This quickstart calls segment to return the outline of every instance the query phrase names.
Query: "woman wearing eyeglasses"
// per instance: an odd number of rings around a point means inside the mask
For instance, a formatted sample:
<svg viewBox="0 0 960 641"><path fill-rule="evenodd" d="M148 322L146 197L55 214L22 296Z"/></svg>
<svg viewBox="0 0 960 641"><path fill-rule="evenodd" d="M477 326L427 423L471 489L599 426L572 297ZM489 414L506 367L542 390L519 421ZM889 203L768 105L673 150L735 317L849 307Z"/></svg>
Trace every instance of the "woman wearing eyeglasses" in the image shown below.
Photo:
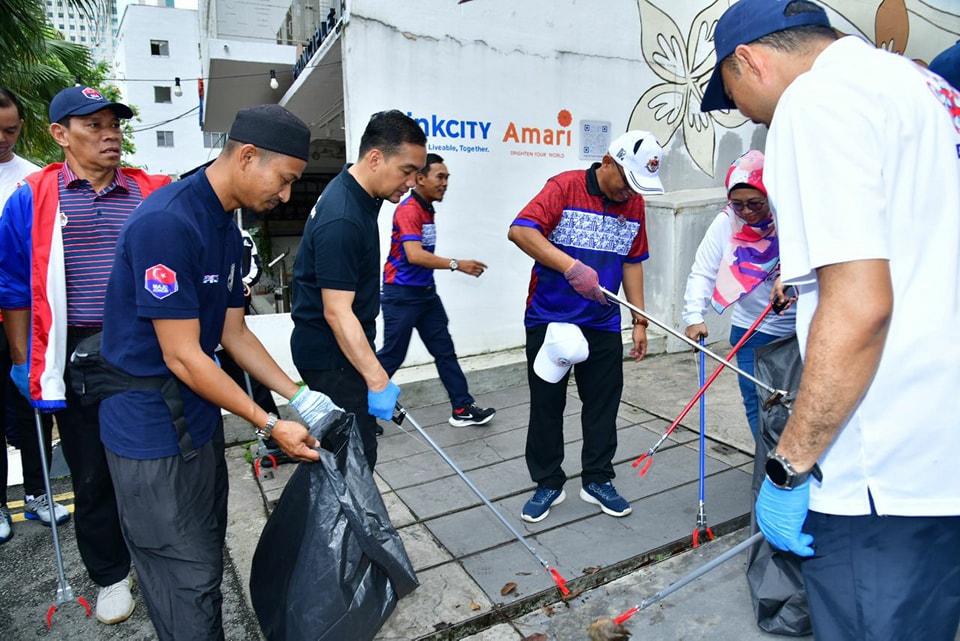
<svg viewBox="0 0 960 641"><path fill-rule="evenodd" d="M710 304L719 314L733 305L730 342L736 344L766 307L779 272L779 246L774 222L763 181L763 152L751 150L735 160L728 170L726 181L728 203L711 224L698 248L685 291L685 308L682 316L686 327L685 334L693 340L709 335L703 317ZM795 309L789 307L779 315L770 314L737 353L737 366L752 375L754 371L754 349L795 331ZM756 439L758 427L758 397L753 384L739 376L739 385L751 431Z"/></svg>

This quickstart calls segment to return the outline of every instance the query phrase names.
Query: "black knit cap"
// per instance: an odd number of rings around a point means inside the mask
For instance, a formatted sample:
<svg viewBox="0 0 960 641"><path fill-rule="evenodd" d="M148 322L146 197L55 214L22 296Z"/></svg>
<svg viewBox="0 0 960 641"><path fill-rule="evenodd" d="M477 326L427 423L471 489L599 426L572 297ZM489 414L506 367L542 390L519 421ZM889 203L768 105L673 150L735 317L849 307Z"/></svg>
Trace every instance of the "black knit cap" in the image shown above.
<svg viewBox="0 0 960 641"><path fill-rule="evenodd" d="M309 156L310 131L306 124L284 107L274 104L255 106L238 111L229 133L229 140L251 144L259 148L307 161Z"/></svg>

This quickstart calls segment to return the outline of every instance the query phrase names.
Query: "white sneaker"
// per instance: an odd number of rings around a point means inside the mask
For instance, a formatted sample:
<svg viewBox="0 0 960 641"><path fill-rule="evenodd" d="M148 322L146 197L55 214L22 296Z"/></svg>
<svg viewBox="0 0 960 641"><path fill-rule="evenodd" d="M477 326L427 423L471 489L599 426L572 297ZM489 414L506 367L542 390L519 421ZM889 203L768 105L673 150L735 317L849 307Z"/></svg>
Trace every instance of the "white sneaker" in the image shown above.
<svg viewBox="0 0 960 641"><path fill-rule="evenodd" d="M51 522L50 511L50 503L46 494L40 494L25 502L24 513L25 517L30 520L39 520L43 525L50 526ZM61 504L53 502L53 512L56 517L56 521L58 525L67 521L70 517L69 511Z"/></svg>
<svg viewBox="0 0 960 641"><path fill-rule="evenodd" d="M12 524L12 519L6 505L0 505L0 544L7 542L12 538L13 534L11 526Z"/></svg>
<svg viewBox="0 0 960 641"><path fill-rule="evenodd" d="M109 586L100 588L96 603L96 617L99 622L110 625L122 622L128 619L134 611L135 605L130 589L130 577L128 576L120 581Z"/></svg>

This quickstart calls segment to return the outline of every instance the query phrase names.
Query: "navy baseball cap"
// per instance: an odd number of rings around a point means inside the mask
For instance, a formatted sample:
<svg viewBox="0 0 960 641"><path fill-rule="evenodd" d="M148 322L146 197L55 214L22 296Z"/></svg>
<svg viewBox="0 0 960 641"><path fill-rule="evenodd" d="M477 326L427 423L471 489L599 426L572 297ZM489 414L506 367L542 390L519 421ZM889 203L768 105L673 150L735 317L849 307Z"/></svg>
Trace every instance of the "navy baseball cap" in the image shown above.
<svg viewBox="0 0 960 641"><path fill-rule="evenodd" d="M939 54L930 62L928 68L942 77L956 88L960 89L960 40L957 43Z"/></svg>
<svg viewBox="0 0 960 641"><path fill-rule="evenodd" d="M121 103L108 101L98 90L90 87L71 87L58 92L51 101L49 109L49 116L51 124L57 122L68 116L84 116L108 108L112 109L117 116L122 119L130 119L134 115L130 107Z"/></svg>
<svg viewBox="0 0 960 641"><path fill-rule="evenodd" d="M727 9L717 22L714 35L714 43L716 54L716 64L701 103L701 111L705 112L721 109L735 109L736 105L726 96L721 75L721 62L733 53L737 46L753 42L769 34L800 26L818 25L830 27L829 20L823 8L818 6L817 10L800 12L793 15L785 15L786 8L795 0L740 0Z"/></svg>

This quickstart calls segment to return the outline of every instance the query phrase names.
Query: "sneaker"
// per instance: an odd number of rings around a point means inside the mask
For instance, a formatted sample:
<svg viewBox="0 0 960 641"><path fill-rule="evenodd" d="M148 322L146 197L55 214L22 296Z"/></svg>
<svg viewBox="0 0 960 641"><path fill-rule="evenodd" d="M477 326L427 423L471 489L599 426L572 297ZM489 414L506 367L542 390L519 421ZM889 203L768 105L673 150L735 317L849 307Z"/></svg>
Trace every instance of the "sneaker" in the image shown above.
<svg viewBox="0 0 960 641"><path fill-rule="evenodd" d="M12 518L6 505L0 505L0 544L4 543L10 540L13 536L12 525Z"/></svg>
<svg viewBox="0 0 960 641"><path fill-rule="evenodd" d="M585 502L599 506L602 512L615 517L622 517L631 513L632 509L629 504L624 498L620 496L611 482L608 481L602 484L596 483L591 483L582 488L580 492L580 498Z"/></svg>
<svg viewBox="0 0 960 641"><path fill-rule="evenodd" d="M51 522L50 513L50 504L46 494L41 494L26 501L24 512L26 519L33 520L39 520L43 525L50 526ZM63 505L53 502L53 511L56 517L56 523L59 525L70 519L70 513Z"/></svg>
<svg viewBox="0 0 960 641"><path fill-rule="evenodd" d="M494 418L496 411L494 408L480 408L474 403L454 410L449 420L450 424L455 427L461 427L475 425L484 425Z"/></svg>
<svg viewBox="0 0 960 641"><path fill-rule="evenodd" d="M375 432L376 436L380 436L384 434L384 429L382 425L378 423L376 423Z"/></svg>
<svg viewBox="0 0 960 641"><path fill-rule="evenodd" d="M120 581L109 586L101 587L98 593L95 610L97 620L103 624L110 625L122 622L128 619L134 611L135 605L130 589L130 577L128 576Z"/></svg>
<svg viewBox="0 0 960 641"><path fill-rule="evenodd" d="M535 523L543 520L548 516L551 507L563 502L567 498L563 489L556 490L544 487L538 487L532 498L527 501L524 506L521 513L521 517L524 521Z"/></svg>

